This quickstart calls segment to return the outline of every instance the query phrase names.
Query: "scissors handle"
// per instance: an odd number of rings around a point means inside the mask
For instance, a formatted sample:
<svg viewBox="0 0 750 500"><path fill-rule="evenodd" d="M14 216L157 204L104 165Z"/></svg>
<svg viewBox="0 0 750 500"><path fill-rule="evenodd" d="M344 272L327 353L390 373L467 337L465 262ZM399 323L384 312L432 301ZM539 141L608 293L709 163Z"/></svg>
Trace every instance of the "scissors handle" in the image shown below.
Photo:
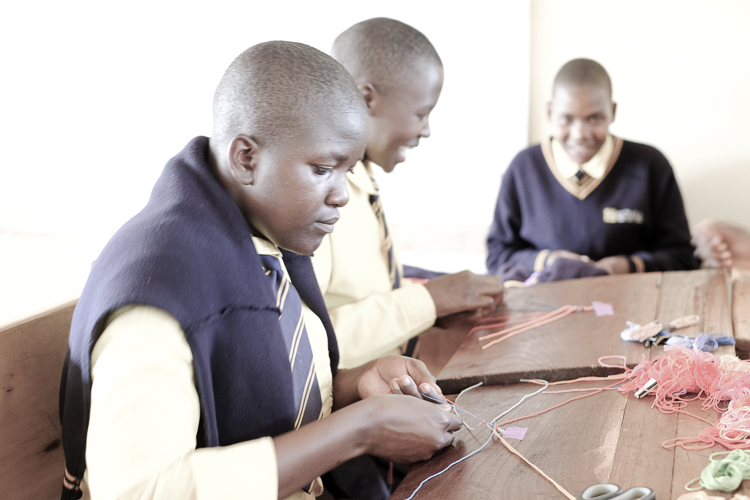
<svg viewBox="0 0 750 500"><path fill-rule="evenodd" d="M587 488L579 495L577 500L607 500L614 499L615 497L623 492L621 488L614 484L596 484Z"/></svg>

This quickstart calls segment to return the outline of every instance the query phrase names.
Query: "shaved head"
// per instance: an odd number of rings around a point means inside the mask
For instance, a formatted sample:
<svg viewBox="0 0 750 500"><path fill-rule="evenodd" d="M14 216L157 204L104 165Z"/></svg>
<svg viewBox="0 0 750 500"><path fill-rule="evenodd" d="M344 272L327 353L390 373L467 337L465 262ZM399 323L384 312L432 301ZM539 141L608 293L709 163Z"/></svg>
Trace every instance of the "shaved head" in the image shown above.
<svg viewBox="0 0 750 500"><path fill-rule="evenodd" d="M211 140L211 147L215 155L219 156L226 150L226 146L239 134L246 134L262 146L274 149L296 138L304 126L309 126L322 116L333 116L337 113L367 116L367 106L349 73L337 62L325 53L304 44L281 41L272 41L253 46L238 56L227 69L216 90L213 103L213 132Z"/></svg>
<svg viewBox="0 0 750 500"><path fill-rule="evenodd" d="M612 86L610 78L603 66L595 61L588 59L574 59L565 64L559 71L554 81L553 88L553 93L556 88L560 86L571 87L582 87L587 86L601 88L605 90L611 100L612 94Z"/></svg>
<svg viewBox="0 0 750 500"><path fill-rule="evenodd" d="M409 79L415 65L426 62L442 68L442 62L437 52L425 35L407 24L388 18L373 18L353 25L337 37L332 48L332 54L349 72L358 84L370 83L381 92L386 92L391 88L400 85Z"/></svg>

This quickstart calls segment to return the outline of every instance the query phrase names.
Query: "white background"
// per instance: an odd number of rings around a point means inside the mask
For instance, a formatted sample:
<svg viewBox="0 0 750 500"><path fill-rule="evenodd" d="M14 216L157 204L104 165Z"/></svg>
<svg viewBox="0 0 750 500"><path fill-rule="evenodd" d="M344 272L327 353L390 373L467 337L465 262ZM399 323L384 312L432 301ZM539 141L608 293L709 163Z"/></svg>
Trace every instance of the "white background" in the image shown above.
<svg viewBox="0 0 750 500"><path fill-rule="evenodd" d="M110 235L143 206L164 164L194 136L210 134L212 92L230 61L247 47L266 40L283 39L306 43L327 52L336 35L356 22L376 16L393 17L413 25L429 37L443 59L446 74L444 90L432 117L432 135L387 179L380 180L390 223L403 236L405 250L429 257L432 250L455 250L455 231L470 233L470 265L481 268L482 238L489 222L502 171L515 153L526 144L528 127L529 2L484 2L382 1L374 3L337 0L278 2L215 0L210 2L153 0L124 2L82 1L3 2L0 8L0 244L0 322L80 292L90 264ZM446 266L464 266L449 258Z"/></svg>
<svg viewBox="0 0 750 500"><path fill-rule="evenodd" d="M90 264L110 235L143 206L164 163L196 135L209 133L213 90L230 61L249 45L274 38L304 42L327 52L336 35L357 21L384 15L412 24L430 38L444 61L446 77L443 93L431 119L432 138L422 142L391 175L379 177L387 213L406 262L448 271L466 267L482 271L484 235L489 224L502 173L516 152L546 135L544 108L555 72L574 56L598 59L611 73L619 113L612 130L625 138L655 145L669 157L680 183L691 223L708 216L750 224L750 3L742 0L707 2L700 0L526 0L448 2L411 0L366 2L336 0L268 2L246 0L93 2L5 1L0 7L0 323L80 293Z"/></svg>

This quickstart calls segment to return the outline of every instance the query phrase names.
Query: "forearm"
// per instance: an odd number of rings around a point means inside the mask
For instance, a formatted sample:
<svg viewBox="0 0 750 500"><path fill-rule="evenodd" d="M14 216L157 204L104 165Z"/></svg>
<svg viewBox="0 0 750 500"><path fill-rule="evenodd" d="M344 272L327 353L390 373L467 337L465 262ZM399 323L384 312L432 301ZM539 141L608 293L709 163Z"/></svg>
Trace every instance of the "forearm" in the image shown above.
<svg viewBox="0 0 750 500"><path fill-rule="evenodd" d="M652 251L643 251L637 252L633 255L643 260L646 272L690 270L697 269L699 265L697 260L694 256L692 247L688 245L682 247L663 249L659 249Z"/></svg>
<svg viewBox="0 0 750 500"><path fill-rule="evenodd" d="M315 479L344 462L367 452L368 417L365 408L360 404L337 411L325 418L306 425L296 430L274 438L277 460L279 492L278 497L282 499L307 486Z"/></svg>
<svg viewBox="0 0 750 500"><path fill-rule="evenodd" d="M382 356L433 325L436 318L436 309L430 294L423 285L406 285L398 289L371 295L363 299L335 307L329 307L329 313L336 332L341 360L340 367L347 368L356 366Z"/></svg>

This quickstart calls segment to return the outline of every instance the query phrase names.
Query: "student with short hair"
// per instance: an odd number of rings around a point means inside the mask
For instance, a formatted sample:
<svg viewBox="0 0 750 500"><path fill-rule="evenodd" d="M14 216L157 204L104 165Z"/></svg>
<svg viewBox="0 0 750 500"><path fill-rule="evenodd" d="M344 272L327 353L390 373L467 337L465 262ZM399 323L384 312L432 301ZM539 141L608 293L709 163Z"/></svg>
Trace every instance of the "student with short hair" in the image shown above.
<svg viewBox="0 0 750 500"><path fill-rule="evenodd" d="M575 59L563 65L554 81L552 99L547 108L552 137L519 153L504 174L491 228L487 240L487 267L491 273L516 281L536 282L606 274L695 269L699 264L692 254L689 229L680 192L671 167L665 157L653 147L624 140L609 133L609 127L615 117L616 105L612 100L612 86L608 74L600 64L588 59Z"/></svg>
<svg viewBox="0 0 750 500"><path fill-rule="evenodd" d="M353 25L338 36L333 45L332 54L352 75L366 101L370 115L370 128L364 159L356 165L347 179L351 202L342 209L342 219L335 232L326 237L313 257L313 262L338 338L342 366L352 366L398 351L399 345L411 356L416 338L406 347L405 343L433 325L438 317L485 307L491 309L502 300L503 284L495 277L478 276L468 271L439 277L422 284L414 284L403 277L403 268L387 225L379 188L375 180L374 169L378 167L388 174L405 159L408 151L430 135L429 116L439 97L443 83L443 65L438 53L425 35L407 24L389 18L374 18Z"/></svg>
<svg viewBox="0 0 750 500"><path fill-rule="evenodd" d="M312 498L323 489L319 476L344 461L367 452L402 464L424 459L450 443L461 419L422 399L419 392L443 398L422 362L391 356L350 370L339 370L336 340L308 256L332 229L348 200L345 176L363 154L367 135L367 109L349 74L330 57L310 47L290 42L268 42L247 49L229 66L215 93L213 137L196 137L166 165L145 208L118 231L96 260L74 315L62 381L60 407L66 463L63 498L199 499L204 498Z"/></svg>

